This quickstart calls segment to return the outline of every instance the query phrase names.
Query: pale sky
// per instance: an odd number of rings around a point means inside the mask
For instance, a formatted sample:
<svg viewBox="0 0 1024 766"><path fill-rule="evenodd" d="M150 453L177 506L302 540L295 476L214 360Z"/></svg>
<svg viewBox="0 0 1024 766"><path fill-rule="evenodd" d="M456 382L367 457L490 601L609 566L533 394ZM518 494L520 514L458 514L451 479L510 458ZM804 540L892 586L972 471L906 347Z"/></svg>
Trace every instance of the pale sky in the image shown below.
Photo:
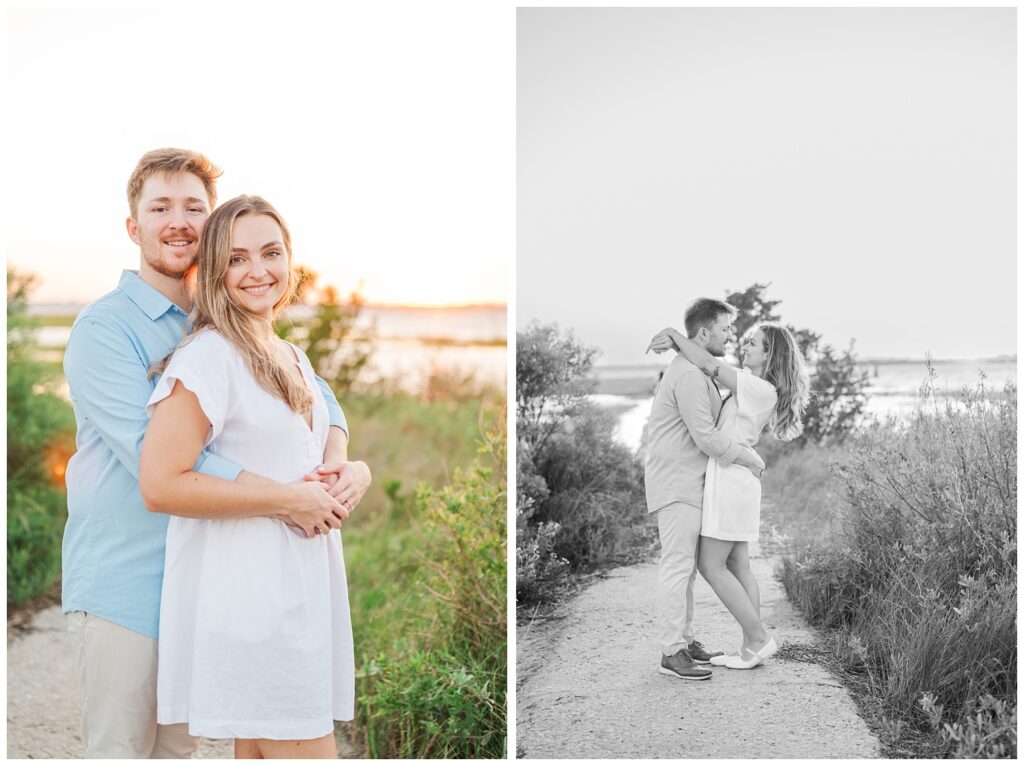
<svg viewBox="0 0 1024 766"><path fill-rule="evenodd" d="M114 287L123 268L138 268L138 250L125 233L127 178L145 150L178 145L204 152L225 171L218 188L221 202L243 192L264 196L280 210L291 228L296 258L346 293L361 283L368 301L430 305L506 301L514 232L514 11L510 9L292 9L282 4L276 9L120 8L7 10L8 263L38 273L44 282L33 298L37 302L89 301Z"/></svg>
<svg viewBox="0 0 1024 766"><path fill-rule="evenodd" d="M644 364L643 350L652 334L667 324L680 327L686 304L700 295L722 298L755 282L769 282L784 321L823 333L825 341L843 348L854 337L860 357L973 358L1016 353L1016 9L809 9L590 9L519 9L517 19L517 326L536 319L573 328L582 340L603 350L602 363Z"/></svg>

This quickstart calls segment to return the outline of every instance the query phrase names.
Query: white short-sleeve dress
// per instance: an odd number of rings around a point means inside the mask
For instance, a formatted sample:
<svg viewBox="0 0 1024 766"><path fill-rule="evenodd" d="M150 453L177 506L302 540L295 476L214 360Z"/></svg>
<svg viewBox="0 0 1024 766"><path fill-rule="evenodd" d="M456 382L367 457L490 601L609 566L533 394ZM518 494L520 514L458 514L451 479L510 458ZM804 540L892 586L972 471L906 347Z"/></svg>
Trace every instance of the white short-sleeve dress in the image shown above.
<svg viewBox="0 0 1024 766"><path fill-rule="evenodd" d="M168 528L160 615L157 718L160 725L187 722L190 734L218 738L314 739L332 732L334 721L354 718L354 658L346 578L339 530L307 539L278 520L263 517L204 520L172 516ZM211 424L205 447L253 473L285 483L299 480L322 462L329 427L327 407L307 357L296 347L297 362L314 396L311 429L300 415L256 383L239 352L215 330L204 330L175 352L149 402L148 411L172 392L176 380L196 395Z"/></svg>
<svg viewBox="0 0 1024 766"><path fill-rule="evenodd" d="M730 541L756 541L758 537L761 493L760 480L755 477L748 468L734 464L722 465L713 458L709 458L704 487L701 536ZM752 447L757 443L760 434L772 416L777 400L777 392L771 383L744 370L737 372L737 392L724 402L718 424L719 430L737 442Z"/></svg>

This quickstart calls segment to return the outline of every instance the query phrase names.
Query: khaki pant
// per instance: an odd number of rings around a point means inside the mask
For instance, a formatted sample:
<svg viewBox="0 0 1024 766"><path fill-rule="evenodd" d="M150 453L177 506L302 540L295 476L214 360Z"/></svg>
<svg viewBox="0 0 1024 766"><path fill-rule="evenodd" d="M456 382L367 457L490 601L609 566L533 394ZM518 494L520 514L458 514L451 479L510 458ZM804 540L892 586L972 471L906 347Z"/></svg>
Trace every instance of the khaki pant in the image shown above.
<svg viewBox="0 0 1024 766"><path fill-rule="evenodd" d="M156 714L158 643L153 639L91 614L78 611L67 613L68 627L78 664L82 702L82 726L87 758L191 758L199 743L199 738L188 735L187 724L158 725Z"/></svg>
<svg viewBox="0 0 1024 766"><path fill-rule="evenodd" d="M664 656L671 656L693 641L694 584L697 572L696 561L701 525L702 509L680 502L674 502L656 512L661 546L658 579L658 620L657 635Z"/></svg>

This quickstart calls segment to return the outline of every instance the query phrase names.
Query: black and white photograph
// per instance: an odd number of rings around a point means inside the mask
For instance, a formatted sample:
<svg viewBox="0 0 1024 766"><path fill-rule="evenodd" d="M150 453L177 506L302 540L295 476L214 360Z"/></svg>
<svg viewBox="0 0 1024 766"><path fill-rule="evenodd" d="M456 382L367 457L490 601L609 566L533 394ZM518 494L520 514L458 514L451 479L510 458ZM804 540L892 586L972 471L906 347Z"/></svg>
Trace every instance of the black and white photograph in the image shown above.
<svg viewBox="0 0 1024 766"><path fill-rule="evenodd" d="M516 510L516 755L520 758L1016 758L1017 642L1016 8L688 8L520 8L517 13Z"/></svg>

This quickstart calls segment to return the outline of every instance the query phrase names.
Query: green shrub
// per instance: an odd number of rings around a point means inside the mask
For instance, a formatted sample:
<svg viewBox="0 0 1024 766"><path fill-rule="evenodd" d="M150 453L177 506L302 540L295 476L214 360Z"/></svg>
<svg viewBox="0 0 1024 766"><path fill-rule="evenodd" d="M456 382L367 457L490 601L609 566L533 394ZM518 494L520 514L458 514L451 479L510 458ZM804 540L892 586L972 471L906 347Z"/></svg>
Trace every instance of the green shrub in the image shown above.
<svg viewBox="0 0 1024 766"><path fill-rule="evenodd" d="M884 714L932 735L922 747L932 756L971 757L1016 754L1016 734L1008 734L1016 714L1016 501L1016 388L1008 385L1002 398L990 397L983 388L919 411L908 424L876 423L855 439L833 465L842 493L837 527L815 546L784 562L783 580L790 597L812 622L835 631L839 656L847 669L865 677Z"/></svg>
<svg viewBox="0 0 1024 766"><path fill-rule="evenodd" d="M392 643L392 652L374 654L362 667L359 696L360 718L366 728L368 749L373 757L430 758L503 758L506 753L506 686L507 680L505 435L501 427L485 436L480 457L467 469L457 469L451 483L439 491L422 487L416 498L416 511L421 519L412 585L418 592L415 610L396 615L386 629L403 640ZM393 485L391 494L400 508L405 501Z"/></svg>
<svg viewBox="0 0 1024 766"><path fill-rule="evenodd" d="M517 604L537 603L554 599L568 572L626 562L648 550L656 534L647 517L643 483L643 467L638 457L614 439L615 416L587 399L595 384L590 375L597 351L579 342L570 331L561 331L558 326L533 323L517 335L516 408L518 447L516 516Z"/></svg>
<svg viewBox="0 0 1024 766"><path fill-rule="evenodd" d="M516 554L516 585L517 603L536 603L553 600L564 577L569 572L569 562L555 552L556 539L560 526L557 522L530 522L540 504L550 495L545 480L536 473L531 450L525 443L521 443L517 453Z"/></svg>
<svg viewBox="0 0 1024 766"><path fill-rule="evenodd" d="M588 403L577 409L575 417L552 435L534 458L537 474L544 480L549 494L538 506L530 520L536 524L553 523L558 525L554 538L554 552L576 569L622 563L636 557L640 551L647 551L656 536L654 526L649 522L644 491L642 462L628 448L613 439L614 417L597 406Z"/></svg>
<svg viewBox="0 0 1024 766"><path fill-rule="evenodd" d="M381 657L372 669L372 694L360 695L361 715L366 718L367 744L371 756L385 758L502 758L506 755L505 704L505 679L496 675L493 663L461 657L438 651L415 652L401 659Z"/></svg>
<svg viewBox="0 0 1024 766"><path fill-rule="evenodd" d="M63 464L73 451L74 418L71 406L54 392L53 374L32 359L34 323L27 317L27 298L36 278L8 270L7 308L7 598L9 606L20 604L47 591L59 577L62 534L66 518L66 498L61 484Z"/></svg>
<svg viewBox="0 0 1024 766"><path fill-rule="evenodd" d="M859 368L852 344L842 354L829 344L819 349L814 341L808 354L813 363L811 373L811 397L803 417L804 429L797 441L802 443L811 442L825 444L842 442L855 432L867 401L865 391L869 382L867 372Z"/></svg>
<svg viewBox="0 0 1024 766"><path fill-rule="evenodd" d="M551 435L558 431L562 423L574 416L578 407L585 406L587 395L596 387L591 374L597 350L578 342L571 330L561 331L557 324L542 325L532 321L525 331L517 333L516 360L516 402L517 438L531 448L541 448Z"/></svg>
<svg viewBox="0 0 1024 766"><path fill-rule="evenodd" d="M951 758L1012 758L1016 756L1017 731L1016 702L1007 702L987 694L975 701L972 709L967 710L960 720L950 723L943 723L944 713L942 706L936 704L933 695L927 694L921 698L921 707L929 717L941 741L941 751Z"/></svg>
<svg viewBox="0 0 1024 766"><path fill-rule="evenodd" d="M7 601L9 605L17 605L46 592L57 579L60 573L62 533L66 516L66 497L59 490L39 484L27 485L8 483L7 543Z"/></svg>
<svg viewBox="0 0 1024 766"><path fill-rule="evenodd" d="M555 552L555 542L561 526L555 522L548 522L537 525L529 525L524 522L518 523L521 516L517 516L516 566L516 595L518 604L538 603L553 600L560 590L559 586L570 569L569 562Z"/></svg>

